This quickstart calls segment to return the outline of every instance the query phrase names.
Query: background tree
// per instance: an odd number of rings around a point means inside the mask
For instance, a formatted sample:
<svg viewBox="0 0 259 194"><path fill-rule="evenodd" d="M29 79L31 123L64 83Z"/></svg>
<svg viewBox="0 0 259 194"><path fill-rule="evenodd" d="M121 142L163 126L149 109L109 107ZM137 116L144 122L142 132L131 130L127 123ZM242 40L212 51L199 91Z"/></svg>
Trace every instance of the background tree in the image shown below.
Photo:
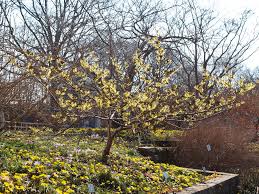
<svg viewBox="0 0 259 194"><path fill-rule="evenodd" d="M214 76L221 76L235 69L253 53L252 46L258 39L258 33L257 28L254 28L254 33L247 34L248 26L252 12L246 11L240 15L240 18L231 19L221 18L211 8L204 8L195 1L191 0L171 1L166 3L162 1L130 0L122 2L110 1L69 1L32 0L28 2L21 0L16 1L10 1L11 11L6 12L4 5L2 8L6 21L6 25L9 29L9 34L8 45L12 45L9 50L15 51L15 57L20 59L26 62L24 52L29 50L40 55L52 55L53 60L47 64L51 65L55 65L57 57L69 63L77 63L88 54L88 49L94 50L101 60L101 64L110 66L110 72L113 68L109 58L115 57L122 60L128 60L129 65L133 54L137 49L141 49L144 59L148 57L152 52L152 47L148 46L147 39L156 35L157 31L160 31L159 39L164 45L168 55L170 55L174 65L181 65L182 69L178 72L177 81L183 85L184 84L189 91L193 90L193 86L201 80L201 73L204 69ZM19 25L15 23L13 19L14 15L20 16ZM127 70L131 75L134 71L134 66L132 63Z"/></svg>
<svg viewBox="0 0 259 194"><path fill-rule="evenodd" d="M77 63L84 57L85 49L91 47L91 43L95 37L93 34L93 26L91 25L90 15L94 15L98 19L98 11L107 7L110 6L108 1L70 1L56 0L58 1L43 0L45 1L37 0L25 1L21 0L15 1L10 0L9 5L10 9L7 12L3 3L1 7L4 14L6 28L9 28L9 37L11 38L5 40L8 47L4 51L11 59L16 61L19 66L20 71L24 71L24 64L26 64L28 60L27 56L31 51L40 57L47 56L51 56L51 60L49 60L44 64L32 64L47 68L55 67L58 60L62 59L66 64ZM57 84L54 79L46 92L50 92L50 108L55 110L56 104L53 98L54 92ZM18 18L20 19L14 19L14 17Z"/></svg>
<svg viewBox="0 0 259 194"><path fill-rule="evenodd" d="M240 77L248 82L250 82L257 83L259 80L259 67L256 68L252 70L247 68L243 68L238 74Z"/></svg>
<svg viewBox="0 0 259 194"><path fill-rule="evenodd" d="M117 17L113 17L113 12L111 12L101 27L94 28L98 31L99 41L103 42L106 55L100 55L106 62L110 56L122 57L127 60L129 64L128 73L134 74L134 64L131 64L131 55L139 48L142 52L143 58L150 61L150 55L152 55L153 48L147 43L147 38L155 36L158 30L160 32L159 39L164 46L167 55L171 58L173 66L183 66L174 78L173 82L185 86L185 90L194 91L194 86L202 80L202 70L208 71L213 76L221 77L226 74L239 72L240 65L250 57L257 48L251 49L258 39L258 27L256 23L252 28L250 22L253 15L252 11L246 10L241 14L239 18L221 18L212 8L204 8L195 1L190 0L176 1L172 1L168 4L163 2L157 1L152 2L148 1L136 1L126 1L122 4L113 5ZM215 86L211 85L207 92L210 93ZM254 31L248 34L248 29Z"/></svg>
<svg viewBox="0 0 259 194"><path fill-rule="evenodd" d="M255 51L250 49L258 38L258 32L256 28L254 30L247 39L247 30L249 23L248 21L252 14L250 11L244 11L240 16L240 18L233 19L233 18L221 20L213 10L200 7L195 1L188 0L183 2L182 9L172 12L176 15L172 17L168 17L166 22L168 30L166 35L160 38L165 40L169 48L173 53L175 64L179 64L182 66L182 70L178 74L178 82L185 85L188 90L192 91L195 85L199 83L202 79L201 72L204 70L208 71L211 75L219 77L229 73L230 71L235 72L235 69L251 55ZM174 37L178 35L183 36L179 38Z"/></svg>

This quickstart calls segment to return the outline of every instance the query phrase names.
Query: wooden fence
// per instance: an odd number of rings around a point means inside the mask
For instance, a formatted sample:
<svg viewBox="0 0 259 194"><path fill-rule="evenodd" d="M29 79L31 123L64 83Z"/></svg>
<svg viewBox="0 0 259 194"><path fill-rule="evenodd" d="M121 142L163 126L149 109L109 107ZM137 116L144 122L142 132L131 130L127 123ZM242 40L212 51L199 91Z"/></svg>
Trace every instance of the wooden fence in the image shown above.
<svg viewBox="0 0 259 194"><path fill-rule="evenodd" d="M43 123L39 123L23 122L18 122L4 121L4 128L8 129L17 130L27 130L31 127L40 128L47 126L48 125Z"/></svg>

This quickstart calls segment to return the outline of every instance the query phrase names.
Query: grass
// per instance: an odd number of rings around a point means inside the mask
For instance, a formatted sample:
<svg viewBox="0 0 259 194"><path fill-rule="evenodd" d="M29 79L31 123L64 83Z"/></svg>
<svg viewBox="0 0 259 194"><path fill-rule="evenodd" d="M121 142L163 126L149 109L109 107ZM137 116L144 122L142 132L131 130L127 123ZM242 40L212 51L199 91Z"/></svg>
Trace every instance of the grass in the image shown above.
<svg viewBox="0 0 259 194"><path fill-rule="evenodd" d="M136 152L134 143L130 143L131 147L121 138L117 138L113 146L109 164L105 165L100 162L101 152L105 143L102 137L94 137L89 136L81 137L79 142L78 136L49 136L52 132L23 133L25 132L10 132L0 137L0 193L55 193L59 194L78 193L88 193L88 185L93 183L96 193L167 193L179 191L185 188L204 181L209 178L190 170L172 165L166 164L157 164L146 158L142 157ZM162 172L166 172L170 175L166 181Z"/></svg>

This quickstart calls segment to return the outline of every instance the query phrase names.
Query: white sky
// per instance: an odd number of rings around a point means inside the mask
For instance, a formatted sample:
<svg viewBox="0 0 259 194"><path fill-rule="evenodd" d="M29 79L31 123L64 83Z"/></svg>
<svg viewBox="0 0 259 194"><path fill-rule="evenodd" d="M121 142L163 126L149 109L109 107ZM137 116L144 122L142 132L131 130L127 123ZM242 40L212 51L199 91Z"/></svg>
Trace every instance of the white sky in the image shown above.
<svg viewBox="0 0 259 194"><path fill-rule="evenodd" d="M202 6L202 4L204 4L210 6L216 10L220 15L222 14L227 17L238 17L240 13L246 9L251 9L254 13L254 14L253 18L255 22L256 18L259 22L259 0L199 0ZM258 66L259 66L259 51L257 51L252 57L243 63L248 67L248 68L253 69ZM255 48L259 47L259 41L254 45L254 49ZM251 29L252 27L254 25L251 25Z"/></svg>

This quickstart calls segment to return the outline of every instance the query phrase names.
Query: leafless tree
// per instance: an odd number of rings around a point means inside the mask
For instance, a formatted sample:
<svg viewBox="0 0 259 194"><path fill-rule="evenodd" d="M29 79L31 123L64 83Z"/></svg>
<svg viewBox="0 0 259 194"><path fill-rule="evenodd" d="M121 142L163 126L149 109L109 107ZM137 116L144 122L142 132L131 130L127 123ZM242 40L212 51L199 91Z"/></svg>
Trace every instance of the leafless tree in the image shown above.
<svg viewBox="0 0 259 194"><path fill-rule="evenodd" d="M182 64L182 70L181 74L186 76L185 83L190 91L201 79L200 72L206 70L212 75L220 77L233 70L239 66L243 62L254 52L250 50L253 45L258 39L258 31L248 35L248 19L251 14L251 11L244 11L239 19L220 20L220 18L216 17L213 11L197 7L194 1L188 1L187 5L189 9L185 10L179 19L178 24L172 24L172 29L169 31L178 32L189 38L174 42L172 47L175 51L176 62ZM250 35L250 38L246 37Z"/></svg>
<svg viewBox="0 0 259 194"><path fill-rule="evenodd" d="M88 53L95 36L93 33L93 27L90 19L94 14L97 18L97 12L110 6L109 1L83 0L78 0L74 1L70 0L57 0L53 1L49 0L32 0L28 1L20 0L10 0L9 5L11 8L8 13L2 3L1 6L2 12L3 10L6 26L9 30L9 39L5 41L9 47L4 50L8 55L18 63L20 69L27 65L28 60L32 54L38 57L49 57L49 60L41 63L32 63L40 68L41 67L49 68L56 65L58 60L65 61L68 65L72 63L77 63ZM50 83L49 92L51 92L51 97L54 97L54 91L57 84L55 80ZM55 99L52 98L50 107L55 108Z"/></svg>
<svg viewBox="0 0 259 194"><path fill-rule="evenodd" d="M256 83L259 81L259 67L256 67L256 68L252 70L248 68L241 69L243 70L239 72L239 74L240 78L241 78L247 81L247 82L251 82Z"/></svg>
<svg viewBox="0 0 259 194"><path fill-rule="evenodd" d="M146 41L154 36L159 36L159 39L167 50L168 55L172 58L173 62L171 68L181 67L178 72L178 78L172 83L180 84L187 89L192 91L194 86L200 82L202 78L202 72L207 71L214 76L220 77L230 72L234 73L237 72L243 62L247 60L257 49L256 45L259 37L258 25L251 26L250 20L253 16L252 11L246 10L241 14L239 18L223 18L210 8L203 8L194 0L170 1L170 3L165 3L161 1L143 1L129 0L114 7L114 11L107 13L107 12L100 14L105 22L98 26L93 21L98 37L98 43L103 43L103 47L106 57L115 56L120 57L130 63L130 58L136 49L140 49L147 60L152 58L153 49ZM129 74L134 73L134 63L128 69Z"/></svg>
<svg viewBox="0 0 259 194"><path fill-rule="evenodd" d="M24 0L11 0L12 11L9 15L5 14L5 18L9 27L11 38L8 43L13 46L16 52L24 54L24 52L30 51L39 55L51 55L54 60L51 61L51 65L55 65L55 59L60 58L72 62L76 62L84 56L85 48L86 50L95 37L92 33L92 27L89 15L94 14L101 9L106 9L104 8L110 4L106 1L103 2L99 1L78 0L74 1L68 0L57 0L53 1L47 0L42 1L38 0L22 1ZM14 20L14 16L18 17Z"/></svg>
<svg viewBox="0 0 259 194"><path fill-rule="evenodd" d="M249 20L253 14L250 10L246 10L237 18L224 19L217 15L213 10L201 8L195 0L185 0L180 3L177 1L178 4L172 4L168 13L159 21L164 30L159 37L167 49L171 51L173 58L174 65L179 65L182 67L178 74L180 83L186 85L187 89L192 90L194 86L200 82L202 72L207 71L212 75L221 77L230 71L234 71L246 60L250 57L257 48L252 49L258 40L259 34L257 23L251 31ZM141 35L153 36L151 32L148 32L139 30L137 32Z"/></svg>

